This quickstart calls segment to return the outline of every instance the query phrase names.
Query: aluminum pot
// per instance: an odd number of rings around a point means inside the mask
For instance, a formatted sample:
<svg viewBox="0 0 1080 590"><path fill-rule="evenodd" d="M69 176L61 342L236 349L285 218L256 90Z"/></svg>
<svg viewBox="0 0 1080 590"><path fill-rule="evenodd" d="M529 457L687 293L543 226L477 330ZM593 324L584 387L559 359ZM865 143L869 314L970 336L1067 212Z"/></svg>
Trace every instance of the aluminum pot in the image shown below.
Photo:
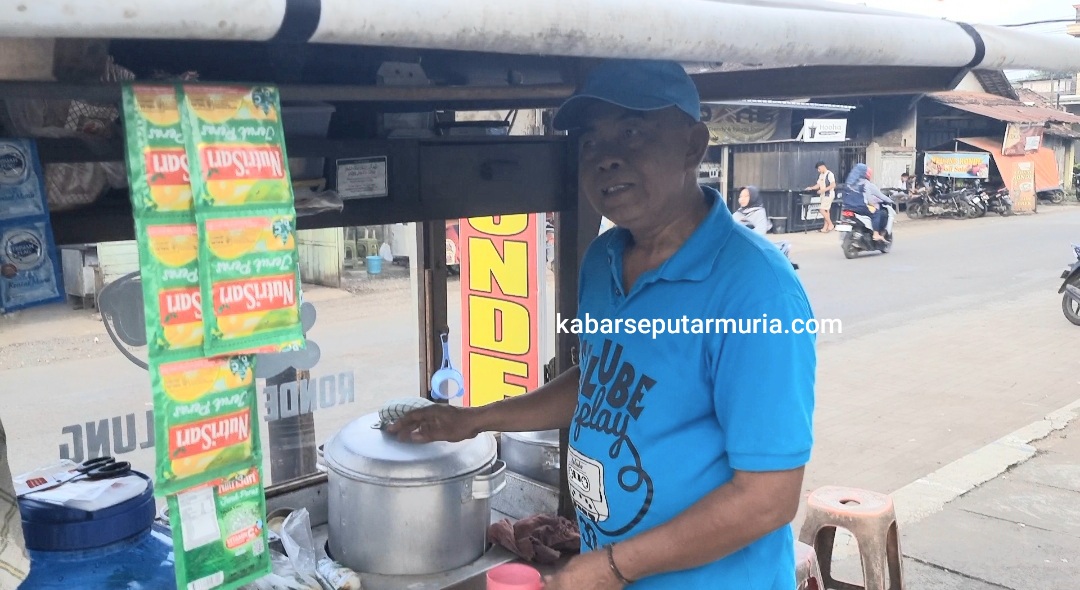
<svg viewBox="0 0 1080 590"><path fill-rule="evenodd" d="M548 430L533 432L506 432L501 435L500 457L506 464L508 470L532 479L555 487L559 486L560 471L559 430Z"/></svg>
<svg viewBox="0 0 1080 590"><path fill-rule="evenodd" d="M467 441L422 443L401 442L380 428L378 412L364 416L347 425L325 444L324 461L328 473L329 547L331 556L340 563L358 572L387 575L423 575L443 572L467 565L483 556L487 547L486 533L491 521L490 498L505 487L505 464L497 459L497 444L493 435L485 433Z"/></svg>

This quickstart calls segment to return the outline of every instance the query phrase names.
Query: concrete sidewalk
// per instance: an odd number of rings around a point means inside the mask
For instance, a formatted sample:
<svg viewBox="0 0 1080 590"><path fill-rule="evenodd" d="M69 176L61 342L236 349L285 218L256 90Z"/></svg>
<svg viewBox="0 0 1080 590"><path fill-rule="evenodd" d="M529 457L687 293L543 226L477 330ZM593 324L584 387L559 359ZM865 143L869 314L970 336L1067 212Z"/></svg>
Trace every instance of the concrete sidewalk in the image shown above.
<svg viewBox="0 0 1080 590"><path fill-rule="evenodd" d="M1080 587L1080 420L1074 420L1064 427L1031 444L1034 456L948 503L939 511L900 526L901 549L904 556L905 589L910 590L1070 590ZM858 560L846 545L841 552L842 557L834 566L838 579L856 584L862 581ZM894 496L900 510L903 501L899 492Z"/></svg>
<svg viewBox="0 0 1080 590"><path fill-rule="evenodd" d="M1080 588L1080 421L1073 421L1070 425L1035 443L1036 456L951 502L941 511L901 531L908 588L1043 590Z"/></svg>

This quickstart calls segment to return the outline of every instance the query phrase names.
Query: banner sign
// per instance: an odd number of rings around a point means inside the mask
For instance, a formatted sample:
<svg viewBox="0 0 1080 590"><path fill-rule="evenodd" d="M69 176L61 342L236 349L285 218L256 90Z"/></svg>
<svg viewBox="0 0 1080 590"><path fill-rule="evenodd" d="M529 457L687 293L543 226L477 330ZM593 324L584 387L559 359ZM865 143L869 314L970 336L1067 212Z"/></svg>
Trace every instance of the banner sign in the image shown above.
<svg viewBox="0 0 1080 590"><path fill-rule="evenodd" d="M1038 150L1041 145L1046 128L1041 124L1027 124L1009 123L1005 134L1002 151L1003 156L1022 156L1029 152Z"/></svg>
<svg viewBox="0 0 1080 590"><path fill-rule="evenodd" d="M800 135L803 142L842 142L846 141L847 128L847 119L806 119Z"/></svg>
<svg viewBox="0 0 1080 590"><path fill-rule="evenodd" d="M1035 170L1035 163L1028 161L1018 163L1009 187L1011 195L1014 201L1014 209L1018 211L1031 211L1035 210L1036 203Z"/></svg>
<svg viewBox="0 0 1080 590"><path fill-rule="evenodd" d="M955 178L974 179L974 178L987 179L989 175L990 159L990 154L986 152L927 152L924 156L924 175Z"/></svg>
<svg viewBox="0 0 1080 590"><path fill-rule="evenodd" d="M791 111L755 106L731 106L702 104L702 119L706 124L710 132L710 145L739 144L786 139L790 139Z"/></svg>
<svg viewBox="0 0 1080 590"><path fill-rule="evenodd" d="M480 217L462 220L459 229L459 252L461 275L462 328L462 372L465 382L464 406L471 407L485 405L511 396L523 394L540 386L543 374L539 346L540 319L539 314L540 280L538 259L542 253L539 238L539 214L519 214L512 215Z"/></svg>

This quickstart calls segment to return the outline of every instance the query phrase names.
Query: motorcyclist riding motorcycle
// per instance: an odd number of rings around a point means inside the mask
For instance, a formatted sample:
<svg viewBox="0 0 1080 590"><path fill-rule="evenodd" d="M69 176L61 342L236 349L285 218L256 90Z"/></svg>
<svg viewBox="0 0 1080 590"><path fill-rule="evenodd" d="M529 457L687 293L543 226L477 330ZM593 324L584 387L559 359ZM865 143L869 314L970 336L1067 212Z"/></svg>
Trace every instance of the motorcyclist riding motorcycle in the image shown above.
<svg viewBox="0 0 1080 590"><path fill-rule="evenodd" d="M759 189L755 186L746 186L739 193L739 208L732 214L735 220L745 225L756 233L766 237L772 225L768 218ZM774 242L784 255L790 259L791 246L788 241Z"/></svg>
<svg viewBox="0 0 1080 590"><path fill-rule="evenodd" d="M888 212L884 209L883 204L896 204L891 198L883 194L877 186L871 181L872 171L865 163L858 163L853 168L846 180L846 185L843 194L843 207L859 214L871 217L873 225L873 241L888 243L882 233L885 229L888 219Z"/></svg>

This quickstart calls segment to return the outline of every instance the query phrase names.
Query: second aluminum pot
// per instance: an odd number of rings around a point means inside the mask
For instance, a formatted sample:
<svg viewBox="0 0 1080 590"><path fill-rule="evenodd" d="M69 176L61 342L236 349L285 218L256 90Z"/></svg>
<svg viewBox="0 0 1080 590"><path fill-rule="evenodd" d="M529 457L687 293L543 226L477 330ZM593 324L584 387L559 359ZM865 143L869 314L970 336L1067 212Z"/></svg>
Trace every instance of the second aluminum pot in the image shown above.
<svg viewBox="0 0 1080 590"><path fill-rule="evenodd" d="M506 463L508 470L554 487L559 487L560 469L559 430L554 430L531 432L505 432L501 434L500 458Z"/></svg>
<svg viewBox="0 0 1080 590"><path fill-rule="evenodd" d="M497 445L493 435L485 433L466 441L421 443L401 442L381 429L378 414L372 412L347 425L325 444L324 460L328 474L329 551L336 561L358 572L387 575L423 575L443 572L467 565L483 556L487 546L487 530L491 522L490 498L505 487L505 464L497 460Z"/></svg>

